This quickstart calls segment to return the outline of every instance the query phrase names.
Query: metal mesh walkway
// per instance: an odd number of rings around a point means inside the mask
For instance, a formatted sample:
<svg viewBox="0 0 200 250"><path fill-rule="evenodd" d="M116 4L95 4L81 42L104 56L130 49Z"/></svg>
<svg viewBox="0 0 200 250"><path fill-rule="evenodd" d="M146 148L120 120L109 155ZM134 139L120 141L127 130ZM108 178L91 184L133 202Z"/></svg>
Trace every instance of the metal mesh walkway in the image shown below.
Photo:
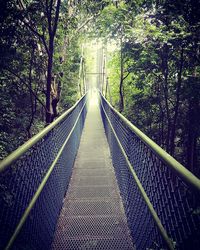
<svg viewBox="0 0 200 250"><path fill-rule="evenodd" d="M75 162L71 180L68 191L64 200L52 246L52 249L110 249L133 249L133 246L128 227L113 168L110 156L109 149L99 111L98 104L93 101L90 104L77 156Z"/></svg>

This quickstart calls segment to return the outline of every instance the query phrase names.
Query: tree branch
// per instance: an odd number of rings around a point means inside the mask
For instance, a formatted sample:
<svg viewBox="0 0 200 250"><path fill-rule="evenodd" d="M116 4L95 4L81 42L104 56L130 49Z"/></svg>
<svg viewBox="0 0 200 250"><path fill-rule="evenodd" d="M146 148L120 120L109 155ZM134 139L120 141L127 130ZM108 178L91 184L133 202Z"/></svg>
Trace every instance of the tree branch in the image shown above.
<svg viewBox="0 0 200 250"><path fill-rule="evenodd" d="M75 35L76 34L88 23L93 19L99 15L101 14L96 14L98 15L94 15L90 17L81 25L74 31L74 34L70 37L69 41L71 41Z"/></svg>
<svg viewBox="0 0 200 250"><path fill-rule="evenodd" d="M82 28L94 18L94 16L93 16L89 18L88 18L85 22L76 29L75 33L79 32Z"/></svg>
<svg viewBox="0 0 200 250"><path fill-rule="evenodd" d="M131 72L128 72L126 76L123 77L123 81L129 76Z"/></svg>
<svg viewBox="0 0 200 250"><path fill-rule="evenodd" d="M49 50L43 34L41 34L32 27L32 26L27 23L28 22L23 21L24 25L25 25L38 37L43 44L47 53L48 54L49 54Z"/></svg>
<svg viewBox="0 0 200 250"><path fill-rule="evenodd" d="M18 0L19 7L24 10L26 9L26 7L23 1L24 0Z"/></svg>

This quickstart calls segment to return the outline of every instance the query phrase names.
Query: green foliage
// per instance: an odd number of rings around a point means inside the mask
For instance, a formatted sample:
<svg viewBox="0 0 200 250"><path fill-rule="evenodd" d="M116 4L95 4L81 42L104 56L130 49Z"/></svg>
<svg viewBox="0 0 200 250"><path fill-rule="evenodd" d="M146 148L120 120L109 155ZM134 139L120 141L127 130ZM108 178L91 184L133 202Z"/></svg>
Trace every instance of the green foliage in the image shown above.
<svg viewBox="0 0 200 250"><path fill-rule="evenodd" d="M0 146L0 159L4 157L44 127L45 112L47 57L46 49L42 40L36 33L42 34L44 39L48 42L48 25L45 13L44 4L40 1L26 1L24 6L17 5L15 1L10 0L6 1L2 1L2 14L0 18L1 24L0 35L0 80L2 91L0 95L1 115L0 129L1 133ZM74 31L78 25L78 16L70 19L69 12L69 5L63 3L61 10L60 20L55 40L53 73L56 77L56 81L60 81L62 86L61 93L61 98L59 108L60 112L74 104L77 99L77 82L80 57L80 50L78 44L78 40L71 38ZM66 59L61 65L60 59L64 54Z"/></svg>
<svg viewBox="0 0 200 250"><path fill-rule="evenodd" d="M118 47L112 54L108 55L109 61L108 67L109 81L111 88L112 101L117 109L120 98L120 89L119 87L121 74L128 75L123 82L123 96L125 104L123 112L127 117L130 120L196 174L200 176L200 170L197 166L199 165L200 155L199 149L200 143L200 122L197 113L200 112L199 93L200 72L199 69L200 56L199 52L200 46L199 34L200 22L200 1L194 3L192 0L176 1L167 0L155 3L152 1L118 1L118 7L111 4L102 11L101 15L94 25L95 35L101 37L109 44L110 39L114 39ZM119 72L122 64L123 71ZM121 50L123 58L119 55Z"/></svg>
<svg viewBox="0 0 200 250"><path fill-rule="evenodd" d="M191 0L175 1L170 0L158 1L146 1L142 0L128 1L112 1L108 0L98 1L85 0L83 1L62 1L58 26L55 39L53 67L52 71L56 82L62 86L59 104L59 113L72 105L77 100L79 89L79 69L82 56L92 62L92 55L82 55L81 46L86 41L90 42L94 39L104 41L104 48L113 43L117 49L107 53L107 71L112 100L115 107L121 109L122 98L124 103L123 112L129 119L196 174L200 174L198 166L200 162L200 122L199 118L200 108L200 65L200 2ZM0 80L2 91L0 95L1 115L2 119L0 125L1 131L0 152L3 157L40 129L44 123L47 63L48 55L43 41L23 22L29 20L28 24L48 42L48 21L43 1L26 1L26 8L19 8L15 1L10 0L1 2L2 10L0 36ZM94 69L86 63L86 67L89 71ZM55 16L55 8L51 13Z"/></svg>

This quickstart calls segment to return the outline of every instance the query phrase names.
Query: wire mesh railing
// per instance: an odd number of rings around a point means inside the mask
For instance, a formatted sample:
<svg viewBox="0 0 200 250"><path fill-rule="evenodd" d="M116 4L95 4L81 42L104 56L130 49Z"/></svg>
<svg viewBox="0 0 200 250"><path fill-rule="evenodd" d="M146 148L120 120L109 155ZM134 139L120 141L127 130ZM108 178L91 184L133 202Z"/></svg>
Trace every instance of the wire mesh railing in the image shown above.
<svg viewBox="0 0 200 250"><path fill-rule="evenodd" d="M113 163L123 202L129 226L136 248L140 250L147 249L200 249L200 180L169 155L113 108L101 94L101 114L111 152Z"/></svg>
<svg viewBox="0 0 200 250"><path fill-rule="evenodd" d="M41 132L26 143L1 162L0 169L0 249L33 250L50 249L59 213L62 206L62 202L68 186L74 161L79 143L87 110L87 96L83 96L77 103Z"/></svg>

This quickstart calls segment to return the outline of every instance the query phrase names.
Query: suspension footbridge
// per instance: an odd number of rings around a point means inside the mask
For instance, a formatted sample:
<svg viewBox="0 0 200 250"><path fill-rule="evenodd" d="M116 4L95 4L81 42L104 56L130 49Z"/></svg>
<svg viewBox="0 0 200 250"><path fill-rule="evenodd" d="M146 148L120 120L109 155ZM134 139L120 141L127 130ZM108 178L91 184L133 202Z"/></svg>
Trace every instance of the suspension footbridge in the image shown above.
<svg viewBox="0 0 200 250"><path fill-rule="evenodd" d="M2 161L0 165L0 249L115 249L200 249L200 180L185 168L113 108L100 92L95 90L85 95L70 109L64 113L52 123Z"/></svg>

